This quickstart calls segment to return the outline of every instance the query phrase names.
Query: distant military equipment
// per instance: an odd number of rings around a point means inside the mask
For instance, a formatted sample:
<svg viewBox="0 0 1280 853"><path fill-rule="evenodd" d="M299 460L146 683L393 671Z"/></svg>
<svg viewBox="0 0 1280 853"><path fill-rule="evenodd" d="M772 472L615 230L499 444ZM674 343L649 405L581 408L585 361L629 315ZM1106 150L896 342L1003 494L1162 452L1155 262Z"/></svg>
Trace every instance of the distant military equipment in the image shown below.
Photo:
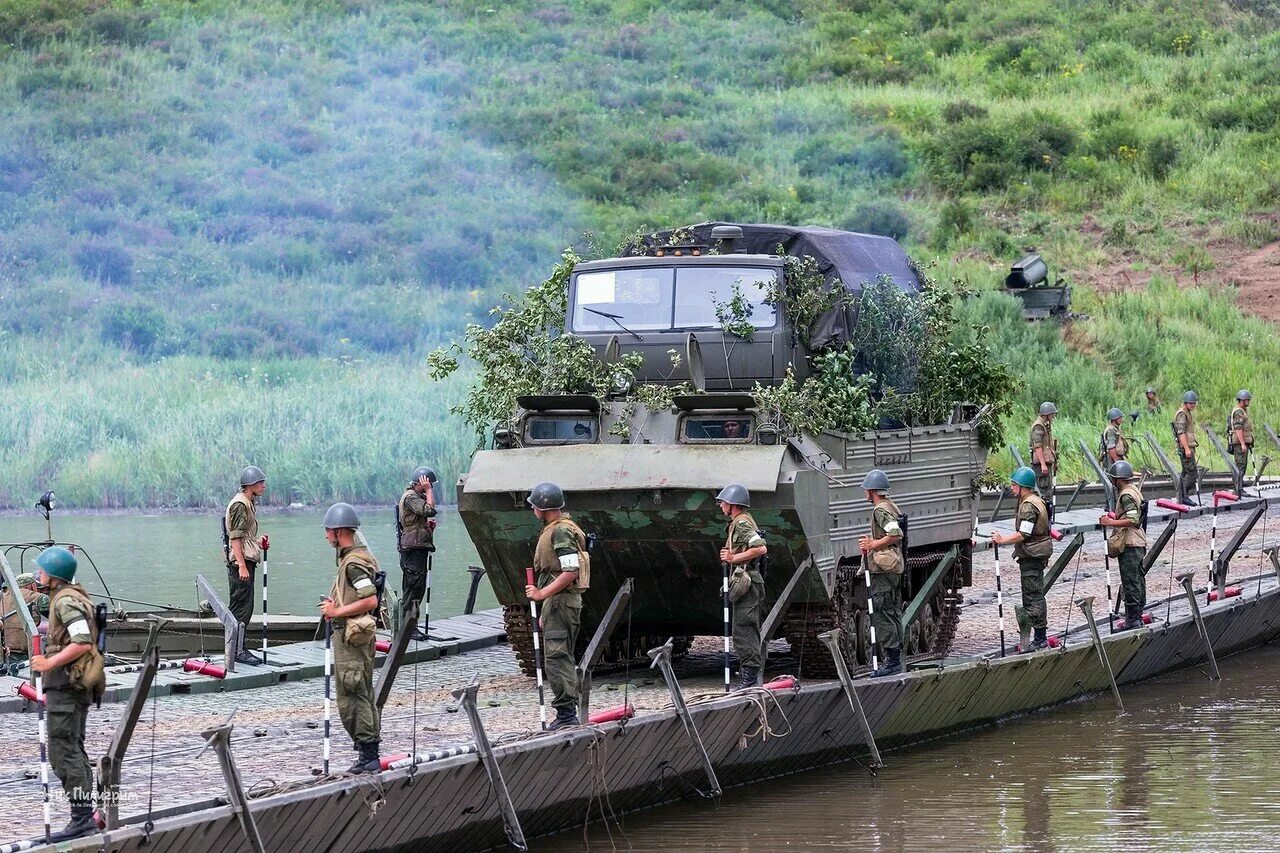
<svg viewBox="0 0 1280 853"><path fill-rule="evenodd" d="M510 422L495 432L494 449L478 451L458 487L459 510L506 617L508 636L526 674L533 674L533 648L524 585L539 525L524 503L536 483L554 480L566 493L567 510L586 531L597 534L590 589L583 594L582 637L588 637L626 577L635 579L629 630L617 630L610 658L632 658L674 636L677 651L688 649L693 637L722 631L719 556L726 524L713 499L730 482L742 483L751 493L751 511L770 544L765 607L772 607L797 573L800 579L779 630L810 674L835 674L831 654L817 637L834 627L844 628L848 660L869 661L866 587L859 579L858 537L869 530L870 509L860 485L869 469L883 469L895 485L893 496L911 523L904 588L907 654L945 651L955 628L959 589L970 584L970 545L977 508L974 480L986 463L970 408L959 405L947 424L890 428L860 434L799 432L774 415L757 409L752 387L780 383L790 366L801 381L808 376L810 351L848 341L856 309L842 303L804 330L792 328L776 294L784 293L785 255L815 257L828 285L860 295L864 283L887 278L909 293L922 289L915 267L894 239L820 228L710 223L687 229L676 246L669 231L633 247L634 255L579 263L570 277L567 332L587 339L602 360L614 361L631 351L644 356L637 382L691 384L698 393L676 396L670 408L655 412L626 403L624 387L609 395L522 396ZM754 332L748 339L722 330L716 309L734 290L744 295ZM673 376L671 349L683 356Z"/></svg>
<svg viewBox="0 0 1280 853"><path fill-rule="evenodd" d="M1011 265L1011 270L1005 279L1003 292L1019 299L1022 303L1022 316L1028 320L1065 319L1070 312L1071 302L1071 288L1059 279L1058 285L1048 285L1049 272L1046 262L1037 254L1031 253Z"/></svg>

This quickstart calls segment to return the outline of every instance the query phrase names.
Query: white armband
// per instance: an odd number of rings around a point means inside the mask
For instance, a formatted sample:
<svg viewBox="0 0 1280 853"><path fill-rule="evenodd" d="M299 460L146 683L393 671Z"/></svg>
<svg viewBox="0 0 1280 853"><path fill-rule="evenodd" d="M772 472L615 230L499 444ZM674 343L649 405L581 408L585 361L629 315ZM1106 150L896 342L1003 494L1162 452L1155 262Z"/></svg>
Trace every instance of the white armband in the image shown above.
<svg viewBox="0 0 1280 853"><path fill-rule="evenodd" d="M87 621L81 619L71 624L68 629L69 636L84 635L92 636Z"/></svg>
<svg viewBox="0 0 1280 853"><path fill-rule="evenodd" d="M1024 535L1032 535L1035 527L1034 522L1024 520L1019 523L1018 532Z"/></svg>
<svg viewBox="0 0 1280 853"><path fill-rule="evenodd" d="M580 565L578 553L559 556L559 562L562 569L568 571L577 571Z"/></svg>
<svg viewBox="0 0 1280 853"><path fill-rule="evenodd" d="M896 520L891 520L884 528L885 534L889 536L901 535L901 528Z"/></svg>
<svg viewBox="0 0 1280 853"><path fill-rule="evenodd" d="M753 548L766 545L765 539L758 532L748 541L748 548Z"/></svg>
<svg viewBox="0 0 1280 853"><path fill-rule="evenodd" d="M361 578L353 584L354 588L359 592L365 588L373 586L374 582L367 578Z"/></svg>

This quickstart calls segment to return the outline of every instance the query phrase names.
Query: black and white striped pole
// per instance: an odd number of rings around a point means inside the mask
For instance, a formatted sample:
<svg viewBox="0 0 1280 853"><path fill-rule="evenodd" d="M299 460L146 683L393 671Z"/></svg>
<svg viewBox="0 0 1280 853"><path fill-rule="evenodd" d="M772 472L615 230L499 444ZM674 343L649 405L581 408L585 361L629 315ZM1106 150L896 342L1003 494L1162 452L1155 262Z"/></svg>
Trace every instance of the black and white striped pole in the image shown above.
<svg viewBox="0 0 1280 853"><path fill-rule="evenodd" d="M269 620L268 611L268 561L269 537L265 535L261 538L262 558L262 575L263 579L262 594L262 656L263 664L267 664L268 650L268 624Z"/></svg>
<svg viewBox="0 0 1280 853"><path fill-rule="evenodd" d="M869 657L872 671L878 669L878 660L876 650L877 637L874 621L874 608L868 558L868 552L863 550L861 554L863 573L866 589L870 644Z"/></svg>
<svg viewBox="0 0 1280 853"><path fill-rule="evenodd" d="M1003 605L1003 598L999 551L999 544L993 543L997 599L998 617L1001 657L1006 656L1005 623Z"/></svg>
<svg viewBox="0 0 1280 853"><path fill-rule="evenodd" d="M332 621L325 616L324 621L324 637L325 641L324 662L324 710L323 733L323 753L322 776L329 776L331 748L331 688L333 668L332 631Z"/></svg>
<svg viewBox="0 0 1280 853"><path fill-rule="evenodd" d="M51 813L50 770L48 750L48 734L47 717L45 711L45 698L42 673L36 671L35 676L36 701L38 712L38 727L41 774L41 779L43 790L43 811L44 839L46 844L50 843L52 817ZM41 655L41 639L38 633L31 637L33 656Z"/></svg>
<svg viewBox="0 0 1280 853"><path fill-rule="evenodd" d="M425 580L424 603L423 607L424 613L424 621L422 631L426 642L429 641L430 613L433 559L434 552L429 550L427 558L427 566Z"/></svg>
<svg viewBox="0 0 1280 853"><path fill-rule="evenodd" d="M530 608L532 624L531 629L533 644L538 695L541 728L546 731L547 725L547 715L543 671L544 666L542 644L542 634L537 611L537 602L530 599ZM526 577L528 586L536 586L533 568L526 568Z"/></svg>
<svg viewBox="0 0 1280 853"><path fill-rule="evenodd" d="M730 564L726 561L722 561L722 572L723 576L722 587L723 615L723 654L724 688L726 693L731 692L731 639L732 635L731 614L731 605L729 589L730 577Z"/></svg>

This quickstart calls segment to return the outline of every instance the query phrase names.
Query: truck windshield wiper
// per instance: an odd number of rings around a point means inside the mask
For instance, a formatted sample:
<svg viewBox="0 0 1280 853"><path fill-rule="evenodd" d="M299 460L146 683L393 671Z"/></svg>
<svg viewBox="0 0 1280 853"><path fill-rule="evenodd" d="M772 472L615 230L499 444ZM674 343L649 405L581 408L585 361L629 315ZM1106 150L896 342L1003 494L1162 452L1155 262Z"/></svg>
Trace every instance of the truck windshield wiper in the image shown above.
<svg viewBox="0 0 1280 853"><path fill-rule="evenodd" d="M583 306L582 310L611 320L620 328L629 334L637 340L643 342L644 339L638 334L627 327L621 321L621 315L614 314Z"/></svg>

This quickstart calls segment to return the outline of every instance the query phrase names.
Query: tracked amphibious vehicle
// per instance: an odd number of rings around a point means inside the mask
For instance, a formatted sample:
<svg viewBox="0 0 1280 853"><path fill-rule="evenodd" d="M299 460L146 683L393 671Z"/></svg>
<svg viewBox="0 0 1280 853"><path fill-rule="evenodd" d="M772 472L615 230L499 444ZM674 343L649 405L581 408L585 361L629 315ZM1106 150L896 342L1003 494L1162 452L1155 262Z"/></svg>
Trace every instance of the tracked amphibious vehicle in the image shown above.
<svg viewBox="0 0 1280 853"><path fill-rule="evenodd" d="M799 572L783 617L771 627L790 642L804 669L816 676L830 671L831 658L816 636L839 624L847 629L849 659L868 660L867 617L857 541L868 530L870 508L859 485L869 468L883 468L893 483L891 495L907 518L907 654L945 651L954 629L958 589L970 582L970 543L976 511L975 483L986 462L970 412L959 404L949 423L920 427L893 426L860 434L796 432L785 419L758 409L752 388L779 384L791 369L799 383L811 376L813 353L848 341L856 324L857 299L841 300L802 330L788 320L785 255L814 258L827 288L841 288L856 297L870 281L887 280L914 294L922 281L905 253L893 239L818 228L711 223L654 235L622 257L579 263L571 274L566 332L585 338L605 362L636 352L644 358L636 382L688 385L660 412L632 402L625 386L608 395L522 396L510 422L496 430L493 448L477 452L458 486L459 509L507 618L508 636L527 673L532 673L532 644L523 586L539 524L524 502L534 483L550 480L565 488L572 516L595 538L590 589L583 596L583 634L588 636L624 579L635 578L629 623L615 634L613 659L629 658L673 635L684 649L694 636L720 634L722 621L718 552L726 528L713 497L727 482L743 482L752 492L751 512L769 541L765 604L771 608ZM725 330L724 302L740 295L737 319L752 324L749 336Z"/></svg>

